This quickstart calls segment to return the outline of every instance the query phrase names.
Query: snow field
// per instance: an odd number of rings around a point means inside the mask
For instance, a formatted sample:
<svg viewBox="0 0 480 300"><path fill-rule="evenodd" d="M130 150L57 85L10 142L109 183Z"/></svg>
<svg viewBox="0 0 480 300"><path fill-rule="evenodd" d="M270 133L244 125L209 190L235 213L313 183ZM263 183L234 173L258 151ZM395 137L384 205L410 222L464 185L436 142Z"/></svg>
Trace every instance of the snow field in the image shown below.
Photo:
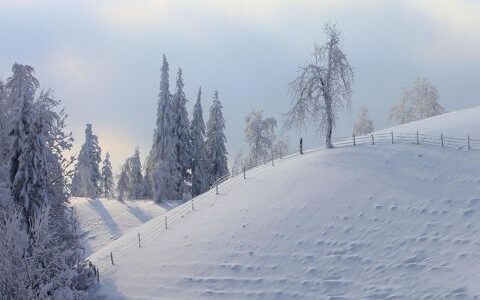
<svg viewBox="0 0 480 300"><path fill-rule="evenodd" d="M220 196L212 195L195 211L174 224L143 247L127 251L103 277L98 298L171 299L419 299L478 298L479 292L477 271L480 242L477 237L480 225L476 218L480 179L479 163L480 151L440 150L437 146L415 145L363 145L329 151L319 151L276 163L275 167L266 166L246 179L234 179L221 189ZM162 221L157 218L137 230L142 230ZM110 245L119 245L128 241L126 236Z"/></svg>

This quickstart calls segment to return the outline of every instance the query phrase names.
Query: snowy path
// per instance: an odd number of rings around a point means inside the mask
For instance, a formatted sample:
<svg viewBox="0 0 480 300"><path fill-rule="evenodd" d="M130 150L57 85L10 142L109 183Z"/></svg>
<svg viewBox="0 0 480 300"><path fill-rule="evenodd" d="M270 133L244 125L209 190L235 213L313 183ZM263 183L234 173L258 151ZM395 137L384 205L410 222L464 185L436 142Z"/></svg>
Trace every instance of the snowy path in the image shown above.
<svg viewBox="0 0 480 300"><path fill-rule="evenodd" d="M477 299L480 294L480 258L480 222L477 216L480 212L480 153L413 145L365 146L314 152L300 158L295 157L251 174L246 181L238 180L223 188L220 195L212 198L196 211L187 215L140 249L129 248L104 277L97 298L160 299L459 299ZM116 241L116 245L130 242L126 236Z"/></svg>

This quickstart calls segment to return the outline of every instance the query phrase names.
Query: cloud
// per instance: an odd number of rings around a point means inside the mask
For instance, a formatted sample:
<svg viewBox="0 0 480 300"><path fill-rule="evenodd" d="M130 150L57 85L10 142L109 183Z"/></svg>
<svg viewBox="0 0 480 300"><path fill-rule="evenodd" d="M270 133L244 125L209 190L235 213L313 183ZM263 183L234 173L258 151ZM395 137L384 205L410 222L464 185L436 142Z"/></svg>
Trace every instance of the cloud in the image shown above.
<svg viewBox="0 0 480 300"><path fill-rule="evenodd" d="M419 14L428 21L431 28L431 36L427 37L421 51L425 59L432 60L436 62L444 60L473 60L478 61L478 54L480 51L480 38L477 32L480 27L480 2L468 0L424 0L420 1L412 0L407 0L406 2L411 13L415 14Z"/></svg>

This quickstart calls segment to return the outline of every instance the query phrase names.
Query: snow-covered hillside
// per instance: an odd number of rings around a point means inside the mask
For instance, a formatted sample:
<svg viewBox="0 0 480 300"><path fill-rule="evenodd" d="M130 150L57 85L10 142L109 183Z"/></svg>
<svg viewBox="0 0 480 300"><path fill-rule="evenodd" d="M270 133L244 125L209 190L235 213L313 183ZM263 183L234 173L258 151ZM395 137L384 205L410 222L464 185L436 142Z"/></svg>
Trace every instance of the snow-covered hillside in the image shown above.
<svg viewBox="0 0 480 300"><path fill-rule="evenodd" d="M388 133L392 131L396 132L413 133L419 131L424 134L442 134L453 137L460 138L466 138L469 134L475 138L480 138L480 106L472 108L459 110L447 113L441 115L426 119L412 122L398 126L384 129L379 131L380 132Z"/></svg>
<svg viewBox="0 0 480 300"><path fill-rule="evenodd" d="M166 202L158 204L148 200L123 201L104 199L71 198L71 204L77 214L82 232L86 234L85 246L86 256L107 245L124 234L129 230L142 224L176 206L176 202Z"/></svg>
<svg viewBox="0 0 480 300"><path fill-rule="evenodd" d="M308 152L247 173L247 179L236 177L220 186L220 194L210 191L193 211L184 213L165 230L163 217L155 218L92 255L91 260L98 262L102 276L97 298L127 299L478 299L480 295L480 190L480 150L461 150L424 145L366 145ZM480 107L406 125L423 132L441 132L455 136L480 127ZM115 254L115 266L109 266L105 259L112 249ZM135 243L137 232L147 237L140 249Z"/></svg>

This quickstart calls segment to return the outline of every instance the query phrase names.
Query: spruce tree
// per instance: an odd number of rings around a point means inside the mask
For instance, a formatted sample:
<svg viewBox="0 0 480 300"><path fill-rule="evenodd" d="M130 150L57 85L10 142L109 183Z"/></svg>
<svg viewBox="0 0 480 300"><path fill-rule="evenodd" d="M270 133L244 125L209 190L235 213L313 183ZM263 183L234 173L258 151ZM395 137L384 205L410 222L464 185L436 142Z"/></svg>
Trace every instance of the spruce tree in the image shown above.
<svg viewBox="0 0 480 300"><path fill-rule="evenodd" d="M87 124L85 131L85 141L81 149L78 157L78 161L75 167L73 180L72 181L72 196L95 198L101 195L101 187L100 189L101 175L99 165L101 161L101 149L98 142L98 137L92 133L92 124Z"/></svg>
<svg viewBox="0 0 480 300"><path fill-rule="evenodd" d="M191 143L191 169L192 177L191 181L192 185L192 196L194 197L206 191L209 187L208 178L208 169L205 139L205 126L203 118L203 111L201 103L201 88L199 88L196 104L194 105L193 112L193 117L190 129Z"/></svg>
<svg viewBox="0 0 480 300"><path fill-rule="evenodd" d="M174 119L173 128L173 133L172 135L176 144L175 150L178 164L182 176L177 184L180 192L184 193L186 190L186 186L185 181L189 180L189 173L191 161L190 160L190 141L189 126L188 113L186 107L187 100L183 91L184 85L181 68L177 72L176 89L172 99L173 115Z"/></svg>
<svg viewBox="0 0 480 300"><path fill-rule="evenodd" d="M112 198L113 196L113 183L113 175L112 166L110 160L110 155L107 151L105 158L103 162L101 173L101 184L102 196L106 198Z"/></svg>
<svg viewBox="0 0 480 300"><path fill-rule="evenodd" d="M210 115L207 123L206 138L206 142L207 158L209 162L209 181L210 185L220 178L228 174L227 155L228 153L226 149L226 138L224 133L225 125L225 121L223 117L222 109L223 107L219 99L218 91L214 91L213 103L210 109Z"/></svg>
<svg viewBox="0 0 480 300"><path fill-rule="evenodd" d="M35 217L41 213L42 208L48 204L47 181L47 168L45 158L45 145L46 145L44 124L37 122L32 111L33 101L33 95L27 94L21 94L20 96L23 100L18 121L16 123L12 134L13 136L12 155L10 167L10 177L12 198L15 204L22 209L23 217L23 229L29 232L32 228Z"/></svg>
<svg viewBox="0 0 480 300"><path fill-rule="evenodd" d="M68 214L68 190L66 186L66 160L63 156L63 152L71 147L71 134L65 131L65 114L56 110L59 102L50 95L50 91L42 91L36 98L36 90L39 85L32 67L14 64L13 75L7 82L7 104L9 113L8 126L10 127L11 149L8 153L10 160L10 194L6 201L0 199L3 204L0 210L0 265L6 267L2 269L9 276L0 276L0 294L6 299L73 299L80 298L85 290L93 281L93 271L86 266L80 246L80 238L73 230L75 218ZM5 198L5 194L0 192L0 198ZM22 263L17 263L20 257Z"/></svg>
<svg viewBox="0 0 480 300"><path fill-rule="evenodd" d="M168 62L164 54L162 67L156 125L152 146L147 162L147 181L151 181L146 186L147 193L151 191L152 197L156 202L165 199L177 199L181 198L181 193L178 184L182 179L181 169L179 166L176 151L176 142L173 136L173 124L175 124L175 120L173 112L172 97L169 90L169 71Z"/></svg>

